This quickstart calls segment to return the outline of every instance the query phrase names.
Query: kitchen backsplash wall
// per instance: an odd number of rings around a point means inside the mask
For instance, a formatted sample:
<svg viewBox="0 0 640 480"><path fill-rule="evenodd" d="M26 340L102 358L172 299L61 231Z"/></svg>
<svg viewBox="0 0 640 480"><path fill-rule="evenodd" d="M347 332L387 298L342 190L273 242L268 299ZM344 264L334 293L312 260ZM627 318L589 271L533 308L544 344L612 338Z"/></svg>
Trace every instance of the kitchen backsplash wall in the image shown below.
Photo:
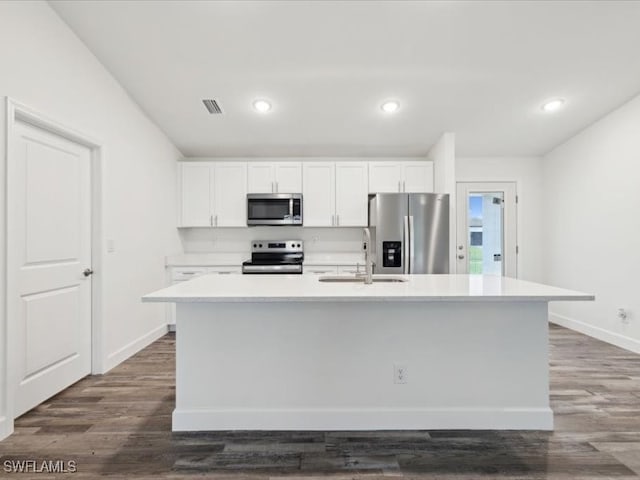
<svg viewBox="0 0 640 480"><path fill-rule="evenodd" d="M252 227L250 228L196 228L180 229L180 236L183 246L184 253L249 253L251 240L259 239L302 239L305 243L305 252L358 252L362 250L363 228L313 228L291 227Z"/></svg>

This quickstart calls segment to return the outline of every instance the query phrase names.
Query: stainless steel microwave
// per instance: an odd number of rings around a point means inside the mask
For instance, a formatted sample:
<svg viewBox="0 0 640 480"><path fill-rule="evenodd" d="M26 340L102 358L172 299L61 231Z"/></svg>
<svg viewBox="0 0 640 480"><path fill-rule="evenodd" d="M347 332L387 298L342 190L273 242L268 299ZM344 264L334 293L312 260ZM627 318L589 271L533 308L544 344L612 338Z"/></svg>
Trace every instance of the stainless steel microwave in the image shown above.
<svg viewBox="0 0 640 480"><path fill-rule="evenodd" d="M302 194L247 194L247 225L251 226L264 225L296 225L300 226L303 224L302 217Z"/></svg>

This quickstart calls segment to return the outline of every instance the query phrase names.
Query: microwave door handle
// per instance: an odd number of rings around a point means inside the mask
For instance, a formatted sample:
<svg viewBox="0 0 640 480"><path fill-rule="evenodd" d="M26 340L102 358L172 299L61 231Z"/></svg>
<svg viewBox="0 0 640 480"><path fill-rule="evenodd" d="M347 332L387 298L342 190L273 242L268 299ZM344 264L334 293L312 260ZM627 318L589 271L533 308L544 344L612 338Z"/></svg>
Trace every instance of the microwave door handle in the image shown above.
<svg viewBox="0 0 640 480"><path fill-rule="evenodd" d="M294 215L294 200L295 199L291 198L289 200L289 211L291 222L292 223L293 223Z"/></svg>

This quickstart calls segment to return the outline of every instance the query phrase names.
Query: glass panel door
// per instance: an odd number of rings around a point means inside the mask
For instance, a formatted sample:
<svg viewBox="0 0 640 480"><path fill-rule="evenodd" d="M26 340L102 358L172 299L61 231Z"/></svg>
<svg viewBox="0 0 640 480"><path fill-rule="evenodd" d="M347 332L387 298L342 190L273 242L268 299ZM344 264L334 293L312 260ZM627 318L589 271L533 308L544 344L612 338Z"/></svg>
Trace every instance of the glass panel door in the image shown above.
<svg viewBox="0 0 640 480"><path fill-rule="evenodd" d="M517 244L517 207L516 182L458 182L456 200L456 232L455 271L460 274L502 275L508 277L517 278L518 249Z"/></svg>
<svg viewBox="0 0 640 480"><path fill-rule="evenodd" d="M470 192L468 196L467 230L469 270L469 274L482 274L503 275L503 214L504 192L480 192L476 193Z"/></svg>

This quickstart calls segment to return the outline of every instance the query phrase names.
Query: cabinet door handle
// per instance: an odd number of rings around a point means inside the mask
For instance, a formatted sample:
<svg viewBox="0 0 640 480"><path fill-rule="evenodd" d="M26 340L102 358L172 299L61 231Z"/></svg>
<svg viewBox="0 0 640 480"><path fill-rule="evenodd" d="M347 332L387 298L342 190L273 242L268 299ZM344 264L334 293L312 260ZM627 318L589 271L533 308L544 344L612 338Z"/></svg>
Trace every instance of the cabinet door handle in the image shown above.
<svg viewBox="0 0 640 480"><path fill-rule="evenodd" d="M217 228L218 224L218 216L217 213L214 217L214 226L216 226Z"/></svg>
<svg viewBox="0 0 640 480"><path fill-rule="evenodd" d="M332 215L331 218L331 225L334 226L335 226L335 215Z"/></svg>
<svg viewBox="0 0 640 480"><path fill-rule="evenodd" d="M403 181L403 192L406 192L406 183L407 182Z"/></svg>
<svg viewBox="0 0 640 480"><path fill-rule="evenodd" d="M213 215L210 215L210 226L213 226Z"/></svg>
<svg viewBox="0 0 640 480"><path fill-rule="evenodd" d="M336 226L339 226L340 224L340 218L338 213L336 216Z"/></svg>
<svg viewBox="0 0 640 480"><path fill-rule="evenodd" d="M401 189L401 181L398 181L398 192L399 192L403 191Z"/></svg>
<svg viewBox="0 0 640 480"><path fill-rule="evenodd" d="M275 182L275 192L278 193L279 191L279 182Z"/></svg>

